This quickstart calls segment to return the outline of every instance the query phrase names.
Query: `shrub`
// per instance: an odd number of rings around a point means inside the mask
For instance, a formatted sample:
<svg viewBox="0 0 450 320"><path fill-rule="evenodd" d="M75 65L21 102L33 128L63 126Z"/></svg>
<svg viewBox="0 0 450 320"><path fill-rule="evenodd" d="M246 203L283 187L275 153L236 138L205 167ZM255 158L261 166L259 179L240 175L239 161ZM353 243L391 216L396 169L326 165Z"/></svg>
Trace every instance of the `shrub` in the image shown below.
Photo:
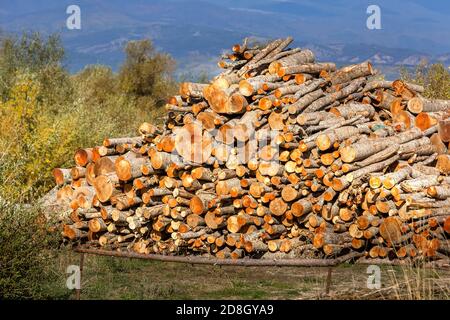
<svg viewBox="0 0 450 320"><path fill-rule="evenodd" d="M172 68L173 62L169 56L155 52L150 41L134 42L127 46L127 60L118 75L109 68L101 65L90 66L71 76L62 64L64 51L57 36L51 36L45 39L38 34L25 34L20 38L7 37L0 42L0 131L0 299L65 297L69 294L62 281L66 275L53 265L57 261L53 256L59 251L53 250L56 244L54 235L46 233L46 221L37 208L32 204L54 186L52 168L73 165L73 154L77 148L100 145L105 137L136 135L139 124L145 121L155 122L162 113L162 99L173 91Z"/></svg>
<svg viewBox="0 0 450 320"><path fill-rule="evenodd" d="M64 111L64 108L50 107L42 102L42 87L34 75L26 73L16 77L16 81L11 87L8 100L0 103L0 125L2 129L0 133L0 148L3 152L0 164L0 196L13 201L28 201L48 190L51 185L51 168L67 162L68 150L74 147L76 140L76 124L73 120L70 113Z"/></svg>
<svg viewBox="0 0 450 320"><path fill-rule="evenodd" d="M23 33L20 37L12 36L7 36L3 38L0 47L0 93L3 98L6 98L15 76L19 72L25 70L31 73L41 74L45 77L46 71L54 71L46 74L54 76L53 72L56 70L62 70L61 64L65 53L60 39L58 35L51 35L45 40L38 32L32 33Z"/></svg>
<svg viewBox="0 0 450 320"><path fill-rule="evenodd" d="M450 72L443 64L439 63L429 65L426 61L422 61L416 68L413 73L409 72L406 68L401 68L401 75L402 79L424 86L425 90L423 95L428 98L439 99L450 99Z"/></svg>
<svg viewBox="0 0 450 320"><path fill-rule="evenodd" d="M127 58L118 75L108 67L99 65L88 66L78 73L71 76L63 66L64 51L58 37L54 35L44 38L35 32L18 38L7 37L1 41L0 49L0 124L0 196L12 201L29 202L42 195L54 185L51 170L56 167L73 165L72 156L77 148L101 144L105 137L136 135L138 126L144 121L158 122L163 112L162 103L164 98L173 92L174 83L172 79L173 61L168 55L156 52L149 40L130 42L126 48Z"/></svg>
<svg viewBox="0 0 450 320"><path fill-rule="evenodd" d="M119 72L119 79L121 92L138 97L151 96L155 102L159 105L164 101L169 91L173 90L172 74L174 70L174 61L169 55L156 52L150 40L144 40L140 41L132 41L128 43L125 49L126 59Z"/></svg>
<svg viewBox="0 0 450 320"><path fill-rule="evenodd" d="M46 229L45 219L37 208L15 205L0 199L0 299L36 299L68 297L69 292L64 286L64 282L60 281L66 275L53 273L54 268L53 251L48 249L57 245L54 234L49 234Z"/></svg>

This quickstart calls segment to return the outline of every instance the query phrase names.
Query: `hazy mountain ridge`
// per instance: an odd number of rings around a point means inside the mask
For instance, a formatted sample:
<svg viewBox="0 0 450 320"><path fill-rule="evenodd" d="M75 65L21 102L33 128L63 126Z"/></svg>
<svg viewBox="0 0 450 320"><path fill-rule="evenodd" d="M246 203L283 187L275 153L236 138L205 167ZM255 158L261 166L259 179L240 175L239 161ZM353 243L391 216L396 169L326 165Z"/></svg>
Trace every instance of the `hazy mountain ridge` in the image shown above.
<svg viewBox="0 0 450 320"><path fill-rule="evenodd" d="M38 30L45 33L60 32L68 53L67 64L71 71L77 71L87 64L98 63L108 64L115 70L123 60L123 47L127 41L151 37L158 49L169 53L178 60L178 72L194 74L203 71L211 74L217 72L216 62L221 52L246 36L254 36L262 38L272 38L292 35L296 40L292 46L310 47L321 61L333 61L340 65L360 62L368 59L383 70L393 70L401 65L414 66L424 58L431 62L442 62L448 66L450 62L450 43L441 39L450 39L450 26L446 13L450 11L450 4L442 3L441 7L423 0L414 0L407 4L383 0L377 1L382 9L382 30L369 30L364 26L367 15L365 11L370 1L332 0L319 1L307 0L301 1L279 0L260 1L246 0L226 0L219 2L211 0L154 0L150 1L140 0L121 1L81 0L76 2L81 7L82 30L69 30L65 28L66 8L74 1L26 0L11 1L0 0L0 28L10 32L19 32L23 30Z"/></svg>

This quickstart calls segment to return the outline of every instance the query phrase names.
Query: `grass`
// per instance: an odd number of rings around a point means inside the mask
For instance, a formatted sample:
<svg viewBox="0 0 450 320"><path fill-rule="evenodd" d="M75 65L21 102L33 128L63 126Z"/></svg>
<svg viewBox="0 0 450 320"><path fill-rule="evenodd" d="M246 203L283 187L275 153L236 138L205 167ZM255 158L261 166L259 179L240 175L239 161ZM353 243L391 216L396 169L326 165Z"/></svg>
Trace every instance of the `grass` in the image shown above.
<svg viewBox="0 0 450 320"><path fill-rule="evenodd" d="M334 268L330 293L325 295L325 284L328 268L257 267L206 266L143 260L86 255L82 281L82 299L222 299L226 300L239 299L450 299L450 270L433 270L402 267L381 267L381 275L382 289L372 290L366 288L367 274L367 266L357 265L350 266L346 265ZM64 271L68 264L79 264L79 256L71 252L63 252L59 258L59 267L62 275L58 290L60 299L65 297L61 295L61 290L65 290L67 299L75 299L75 293L63 288L65 284Z"/></svg>

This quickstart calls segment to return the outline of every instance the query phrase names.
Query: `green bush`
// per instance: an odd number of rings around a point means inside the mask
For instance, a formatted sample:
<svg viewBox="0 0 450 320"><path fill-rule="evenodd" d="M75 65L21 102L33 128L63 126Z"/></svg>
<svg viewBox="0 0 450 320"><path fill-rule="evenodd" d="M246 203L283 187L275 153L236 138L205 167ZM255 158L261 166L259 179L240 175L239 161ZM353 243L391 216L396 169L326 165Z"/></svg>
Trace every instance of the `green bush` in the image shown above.
<svg viewBox="0 0 450 320"><path fill-rule="evenodd" d="M130 41L125 48L126 55L126 59L119 72L120 90L126 94L141 98L144 97L152 97L153 102L159 105L166 100L167 95L173 90L173 82L171 76L174 70L175 63L169 55L156 52L150 40L143 40L141 41Z"/></svg>
<svg viewBox="0 0 450 320"><path fill-rule="evenodd" d="M51 35L45 40L38 32L32 33L23 33L20 37L12 36L7 36L2 39L0 46L0 93L3 98L7 98L8 92L14 82L15 75L23 70L44 76L54 76L53 72L62 70L61 66L65 53L58 35Z"/></svg>
<svg viewBox="0 0 450 320"><path fill-rule="evenodd" d="M163 112L162 104L165 97L173 92L174 84L172 78L173 62L169 56L155 51L149 41L133 42L126 47L127 59L119 74L115 73L108 67L99 65L89 66L72 76L63 66L64 51L58 36L42 37L37 33L27 34L18 37L7 37L0 40L0 208L0 299L31 299L68 297L69 293L64 284L65 275L59 266L55 266L56 261L55 238L47 233L45 220L36 207L30 206L54 186L51 170L56 167L69 167L73 165L73 155L77 148L100 145L105 137L136 135L138 126L145 121L157 123Z"/></svg>
<svg viewBox="0 0 450 320"><path fill-rule="evenodd" d="M37 208L11 204L0 199L0 299L35 299L58 298L67 298L69 293L62 281L65 275L54 272L54 253L51 249L57 245L57 234L47 232L47 227L45 219Z"/></svg>
<svg viewBox="0 0 450 320"><path fill-rule="evenodd" d="M167 96L174 91L174 82L172 78L173 61L168 55L156 52L149 40L130 42L125 49L127 56L123 66L117 75L108 67L100 65L88 66L76 74L70 75L63 65L64 50L58 37L54 35L44 38L37 33L25 34L21 38L7 37L0 44L0 125L2 129L0 133L0 196L16 202L29 202L41 196L55 185L51 174L52 168L73 165L72 157L76 149L83 147L90 147L101 144L104 138L117 136L136 135L138 126L144 121L159 122L164 111L162 106Z"/></svg>
<svg viewBox="0 0 450 320"><path fill-rule="evenodd" d="M414 72L411 72L404 68L401 69L401 79L418 84L424 86L425 90L423 94L425 97L435 99L450 99L450 71L441 63L432 64L428 64L426 61L422 61L416 68Z"/></svg>

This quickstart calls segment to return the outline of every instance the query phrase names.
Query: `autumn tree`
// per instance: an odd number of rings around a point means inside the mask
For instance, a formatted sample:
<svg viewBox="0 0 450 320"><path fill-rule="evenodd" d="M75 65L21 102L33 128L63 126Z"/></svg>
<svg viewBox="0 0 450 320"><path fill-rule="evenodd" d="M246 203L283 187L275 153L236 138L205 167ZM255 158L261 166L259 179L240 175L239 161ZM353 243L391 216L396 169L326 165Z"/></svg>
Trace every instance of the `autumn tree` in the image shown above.
<svg viewBox="0 0 450 320"><path fill-rule="evenodd" d="M157 105L161 105L165 100L169 92L173 90L174 84L172 76L175 64L173 59L167 54L157 52L150 40L143 40L139 41L132 41L128 43L125 49L126 59L119 72L119 76L120 90L126 94L131 95L137 98L144 98L148 102L152 102Z"/></svg>
<svg viewBox="0 0 450 320"><path fill-rule="evenodd" d="M50 93L46 98L53 101L57 95L68 95L60 89L68 87L62 85L62 82L68 83L68 74L64 69L63 62L65 55L65 51L62 45L59 35L53 34L45 38L40 33L35 32L31 33L24 33L20 36L7 35L2 40L0 44L0 96L5 99L15 80L16 75L22 72L37 75L42 85L42 94ZM53 83L58 83L58 86L53 87Z"/></svg>
<svg viewBox="0 0 450 320"><path fill-rule="evenodd" d="M413 73L404 68L401 69L401 76L404 80L418 84L422 85L425 89L424 96L429 98L442 99L450 99L450 71L441 63L429 64L427 61L423 60L416 68Z"/></svg>

